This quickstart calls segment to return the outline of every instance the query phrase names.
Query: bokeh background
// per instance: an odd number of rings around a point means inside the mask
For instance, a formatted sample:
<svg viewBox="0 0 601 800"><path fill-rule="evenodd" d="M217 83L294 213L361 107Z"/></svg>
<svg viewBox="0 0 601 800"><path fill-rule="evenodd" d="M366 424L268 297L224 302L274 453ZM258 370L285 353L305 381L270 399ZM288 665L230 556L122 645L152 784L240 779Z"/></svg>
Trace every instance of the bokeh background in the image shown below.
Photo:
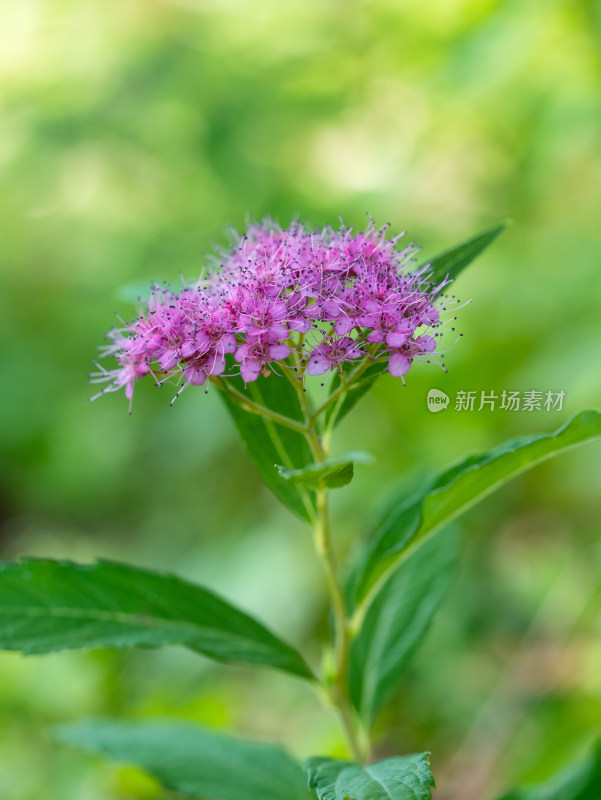
<svg viewBox="0 0 601 800"><path fill-rule="evenodd" d="M366 211L422 245L425 257L509 216L514 222L502 239L460 278L455 291L473 302L461 312L462 341L449 353L449 375L422 364L411 371L406 388L387 377L341 427L336 449L365 448L377 457L336 500L337 544L343 553L361 533L365 510L406 474L412 479L516 434L554 429L580 408L598 406L601 392L601 3L590 0L119 0L4 0L0 12L1 443L0 554L4 559L32 555L89 560L102 556L173 571L212 586L318 656L317 640L326 630L325 596L307 532L261 486L215 393L186 392L171 409L169 390L138 386L131 418L124 396L110 395L88 405L87 372L115 313L134 315L122 286L196 276L226 227L270 214L286 225L295 214L315 224L364 224ZM540 780L584 753L601 731L600 450L593 445L539 468L474 509L462 520L463 558L447 601L390 709L377 724L379 754L432 750L439 800L490 800L506 786ZM344 752L336 721L301 684L258 670L220 667L176 649L154 653L65 653L35 659L0 653L0 797L4 800L144 800L169 796L142 774L63 747L53 739L53 725L91 715L183 717L284 743L301 758L313 752ZM567 393L563 411L428 413L425 394L432 386L447 391L553 390Z"/></svg>

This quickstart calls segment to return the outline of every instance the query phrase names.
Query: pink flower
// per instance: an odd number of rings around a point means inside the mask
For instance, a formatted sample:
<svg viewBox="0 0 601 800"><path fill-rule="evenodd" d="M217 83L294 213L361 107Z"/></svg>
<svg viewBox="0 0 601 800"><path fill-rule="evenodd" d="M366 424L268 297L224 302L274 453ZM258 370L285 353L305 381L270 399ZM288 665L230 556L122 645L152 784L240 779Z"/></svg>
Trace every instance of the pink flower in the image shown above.
<svg viewBox="0 0 601 800"><path fill-rule="evenodd" d="M246 383L256 380L271 362L287 358L290 352L290 348L286 345L282 344L272 344L267 341L256 340L240 346L235 353L235 357L237 361L241 362L240 375Z"/></svg>
<svg viewBox="0 0 601 800"><path fill-rule="evenodd" d="M184 287L179 293L155 287L143 314L123 329L112 332L104 354L118 359L118 369L101 371L94 379L106 381L105 392L124 388L130 399L135 381L151 372L159 384L170 378L182 385L202 385L212 377L236 369L247 383L257 380L261 374L269 374L276 362L302 369L306 375L322 375L340 370L342 364L368 357L387 362L391 375L403 377L417 357L430 355L436 348L436 340L425 332L440 327L440 287L430 284L427 268L413 269L415 246L399 249L400 236L387 238L387 227L376 229L373 223L363 233L347 228L309 231L296 221L286 230L269 221L252 227L228 250L219 253L219 267L205 274L196 285ZM292 347L301 357L288 362Z"/></svg>
<svg viewBox="0 0 601 800"><path fill-rule="evenodd" d="M432 336L422 335L413 340L398 341L398 345L390 342L390 354L388 366L389 372L395 377L402 377L408 372L413 361L416 356L429 354L435 351L436 347L436 341Z"/></svg>
<svg viewBox="0 0 601 800"><path fill-rule="evenodd" d="M250 295L243 305L243 311L239 316L240 331L246 333L247 337L256 338L263 338L272 342L288 338L289 331L285 323L288 316L288 309L286 303L282 300L271 298L257 299Z"/></svg>
<svg viewBox="0 0 601 800"><path fill-rule="evenodd" d="M312 375L321 375L332 370L338 370L342 363L355 360L364 356L364 352L351 337L346 336L339 338L334 338L326 341L314 347L310 352L307 358L307 374Z"/></svg>
<svg viewBox="0 0 601 800"><path fill-rule="evenodd" d="M187 383L193 385L202 386L211 375L220 375L225 371L226 363L223 354L213 351L199 356L188 362L184 370L184 378Z"/></svg>

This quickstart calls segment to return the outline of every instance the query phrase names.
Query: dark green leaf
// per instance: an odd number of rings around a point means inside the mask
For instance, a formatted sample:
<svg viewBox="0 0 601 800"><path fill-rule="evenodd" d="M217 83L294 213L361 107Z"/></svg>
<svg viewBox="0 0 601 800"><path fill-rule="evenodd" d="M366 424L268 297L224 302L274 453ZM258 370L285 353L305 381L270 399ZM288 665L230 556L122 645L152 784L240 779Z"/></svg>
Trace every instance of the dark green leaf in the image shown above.
<svg viewBox="0 0 601 800"><path fill-rule="evenodd" d="M453 576L457 558L457 536L451 531L442 536L433 538L411 556L388 580L368 610L360 631L351 648L350 675L350 693L353 704L367 725L371 725L377 714L393 694L414 653L427 631Z"/></svg>
<svg viewBox="0 0 601 800"><path fill-rule="evenodd" d="M307 788L303 769L285 751L275 745L246 741L223 735L190 723L162 721L151 721L140 723L129 723L107 720L92 720L65 727L60 730L60 738L65 742L93 752L99 752L115 760L134 764L151 774L166 788L183 794L220 800L310 800L312 795Z"/></svg>
<svg viewBox="0 0 601 800"><path fill-rule="evenodd" d="M29 559L20 562L0 564L0 649L17 650L27 654L36 654L65 649L105 647L156 647L164 645L180 645L220 661L257 663L280 669L310 679L311 672L299 654L255 620L210 592L173 576L141 570L130 566L109 562L81 565L63 561Z"/></svg>
<svg viewBox="0 0 601 800"><path fill-rule="evenodd" d="M432 267L432 274L431 281L435 284L439 283L448 277L453 279L490 245L507 227L508 222L506 221L473 237L457 246L443 252L426 262Z"/></svg>
<svg viewBox="0 0 601 800"><path fill-rule="evenodd" d="M403 502L392 506L384 516L364 553L360 566L354 570L361 574L357 584L356 599L361 602L370 592L372 599L378 587L423 541L497 488L523 472L550 458L575 446L601 437L601 414L597 411L584 411L574 417L564 426L552 434L536 435L509 441L486 453L468 458L446 471L422 494L410 502Z"/></svg>
<svg viewBox="0 0 601 800"><path fill-rule="evenodd" d="M309 787L315 789L320 800L430 800L431 796L430 788L435 786L429 764L428 754L422 754L390 758L368 766L358 765L347 761L316 757L308 760L305 766L309 776Z"/></svg>
<svg viewBox="0 0 601 800"><path fill-rule="evenodd" d="M351 452L340 457L329 459L319 464L311 464L303 469L292 470L277 464L277 469L282 477L293 482L316 489L323 488L340 488L350 483L354 474L354 463L370 461L369 455L361 452Z"/></svg>
<svg viewBox="0 0 601 800"><path fill-rule="evenodd" d="M230 413L248 452L262 479L281 502L303 519L310 520L315 510L315 496L312 490L284 479L274 465L281 464L290 469L301 469L314 459L305 438L302 434L246 410L226 391L220 391L221 395ZM254 401L296 421L303 421L298 395L289 381L282 377L272 375L267 378L262 376L245 388L242 380L238 377L227 379L234 387Z"/></svg>
<svg viewBox="0 0 601 800"><path fill-rule="evenodd" d="M502 800L601 800L601 745L597 745L595 752L583 762L569 766L549 781L543 784L513 791L503 796Z"/></svg>

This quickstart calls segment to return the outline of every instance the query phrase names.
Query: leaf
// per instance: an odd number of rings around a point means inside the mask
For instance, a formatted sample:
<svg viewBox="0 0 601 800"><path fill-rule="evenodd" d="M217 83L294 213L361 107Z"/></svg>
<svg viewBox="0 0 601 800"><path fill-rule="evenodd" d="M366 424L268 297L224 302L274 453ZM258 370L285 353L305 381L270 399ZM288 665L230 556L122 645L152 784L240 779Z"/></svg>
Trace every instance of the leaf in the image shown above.
<svg viewBox="0 0 601 800"><path fill-rule="evenodd" d="M435 285L447 278L453 279L475 259L505 230L509 223L505 221L471 238L457 246L440 253L422 266L430 265L432 272L430 280Z"/></svg>
<svg viewBox="0 0 601 800"><path fill-rule="evenodd" d="M290 469L301 469L314 458L304 436L298 432L244 409L227 390L221 390L220 394L234 422L248 453L264 482L282 503L304 520L310 521L315 512L315 496L311 490L283 478L274 465L281 464ZM272 375L267 378L262 377L245 387L240 377L229 377L227 381L252 400L292 419L302 421L303 417L298 396L292 385L283 377Z"/></svg>
<svg viewBox="0 0 601 800"><path fill-rule="evenodd" d="M329 459L319 464L311 464L303 469L295 470L289 469L280 465L276 465L281 476L286 480L316 489L325 488L329 489L342 487L350 483L354 474L354 463L361 461L365 463L371 459L368 454L360 452L352 452L339 457Z"/></svg>
<svg viewBox="0 0 601 800"><path fill-rule="evenodd" d="M89 751L101 753L115 760L137 765L155 777L165 788L187 795L223 800L310 800L311 794L308 790L302 768L279 746L243 740L223 735L190 723L164 721L126 722L107 720L91 720L60 728L60 740Z"/></svg>
<svg viewBox="0 0 601 800"><path fill-rule="evenodd" d="M430 769L428 754L424 754L390 758L371 765L364 766L345 761L319 757L311 758L304 764L309 776L309 787L315 789L320 800L430 800L431 796L430 788L435 785Z"/></svg>
<svg viewBox="0 0 601 800"><path fill-rule="evenodd" d="M549 781L537 786L516 790L505 795L499 800L599 800L601 796L601 743L598 743L593 754L584 761L574 765L569 766Z"/></svg>
<svg viewBox="0 0 601 800"><path fill-rule="evenodd" d="M356 404L367 392L379 377L387 371L387 365L382 363L373 363L368 366L356 382L352 383L347 392L342 395L338 404L333 404L326 413L326 423L328 423L335 412L336 416L334 423L334 427L339 424L342 420L352 409ZM331 385L331 395L340 385L340 378L337 373L333 379ZM351 365L346 365L347 378L352 376Z"/></svg>
<svg viewBox="0 0 601 800"><path fill-rule="evenodd" d="M455 518L511 479L542 462L575 446L601 437L601 412L592 410L579 413L554 433L537 435L511 440L488 452L468 458L444 472L420 495L411 501L392 505L379 524L355 572L360 574L355 595L357 602L362 602L368 594L373 598L382 584L421 543Z"/></svg>
<svg viewBox="0 0 601 800"><path fill-rule="evenodd" d="M20 562L0 564L0 649L17 650L29 655L67 649L107 647L158 647L164 645L180 645L220 661L263 664L306 678L312 678L311 671L299 654L258 622L207 590L170 575L151 572L125 565L104 561L86 566L64 561L28 559Z"/></svg>
<svg viewBox="0 0 601 800"><path fill-rule="evenodd" d="M351 700L366 724L371 726L377 714L394 693L418 646L430 627L431 622L443 599L456 567L458 546L457 537L452 530L443 537L435 537L411 555L389 579L368 610L359 634L351 645L349 682Z"/></svg>

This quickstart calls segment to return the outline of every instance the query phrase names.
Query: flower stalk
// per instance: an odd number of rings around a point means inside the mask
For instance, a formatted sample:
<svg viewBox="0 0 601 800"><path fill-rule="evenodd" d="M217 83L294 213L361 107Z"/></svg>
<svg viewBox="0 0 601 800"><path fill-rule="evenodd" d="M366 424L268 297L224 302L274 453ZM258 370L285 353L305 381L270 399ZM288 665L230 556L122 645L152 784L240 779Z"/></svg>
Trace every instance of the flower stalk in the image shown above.
<svg viewBox="0 0 601 800"><path fill-rule="evenodd" d="M327 671L324 677L324 687L331 703L336 710L352 756L357 763L365 763L369 754L369 742L365 733L360 727L359 722L350 702L348 686L349 656L353 635L343 591L339 581L337 563L332 540L329 507L329 489L321 485L316 492L316 514L313 526L313 536L316 553L322 564L331 603L334 629L333 672ZM308 395L300 385L296 383L302 410L305 416L305 435L317 464L322 463L328 458L331 427L322 436L318 431L318 422L322 411L313 412Z"/></svg>
<svg viewBox="0 0 601 800"><path fill-rule="evenodd" d="M348 691L348 672L350 643L352 639L343 592L338 581L336 563L331 538L328 501L328 490L324 488L317 492L317 509L318 513L314 529L315 549L323 565L332 606L334 625L334 674L326 676L326 688L330 699L337 711L354 760L359 763L364 763L367 757L366 746L362 741L355 715L351 706Z"/></svg>

